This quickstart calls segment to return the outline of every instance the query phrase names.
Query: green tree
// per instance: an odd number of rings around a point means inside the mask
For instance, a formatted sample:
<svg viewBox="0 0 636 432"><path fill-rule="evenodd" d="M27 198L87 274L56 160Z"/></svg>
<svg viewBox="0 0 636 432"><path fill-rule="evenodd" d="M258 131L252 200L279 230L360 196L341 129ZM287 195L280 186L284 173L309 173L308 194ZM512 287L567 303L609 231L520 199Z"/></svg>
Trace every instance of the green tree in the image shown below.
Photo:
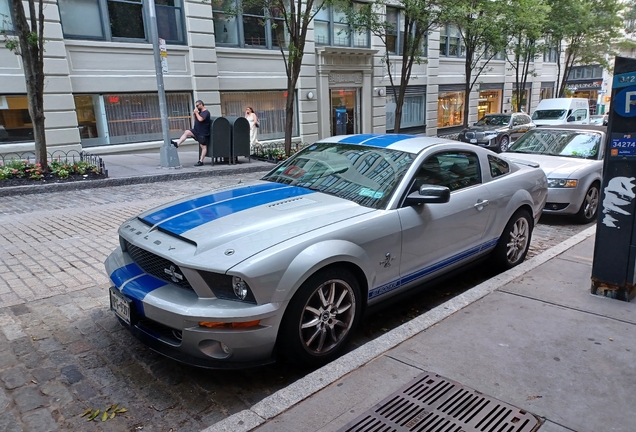
<svg viewBox="0 0 636 432"><path fill-rule="evenodd" d="M21 55L24 70L27 92L29 114L32 120L35 145L35 159L41 166L42 171L48 171L48 164L45 131L45 122L43 96L44 92L44 23L43 0L28 0L29 14L29 21L26 16L22 1L11 1L14 23L15 35L4 34L6 47L17 55Z"/></svg>
<svg viewBox="0 0 636 432"><path fill-rule="evenodd" d="M272 23L274 37L282 55L285 66L287 81L286 116L284 145L286 154L291 155L291 141L294 123L294 95L299 77L305 52L306 39L309 26L314 17L331 0L244 0L238 4L232 2L230 8L226 7L226 11L236 13L253 10L263 10Z"/></svg>
<svg viewBox="0 0 636 432"><path fill-rule="evenodd" d="M418 65L424 62L424 53L426 38L431 29L438 25L440 9L437 0L375 0L352 9L346 2L339 2L339 8L346 13L352 31L357 32L368 30L381 41L384 48L382 56L382 61L386 68L396 106L395 113L394 133L399 133L401 127L402 111L407 87L410 81L414 65ZM387 7L392 7L395 12L400 11L400 24L398 29L397 15L391 16L387 15ZM396 71L398 63L400 67L399 75Z"/></svg>
<svg viewBox="0 0 636 432"><path fill-rule="evenodd" d="M506 52L506 59L510 68L515 74L515 82L513 88L513 109L520 112L525 103L524 98L516 95L524 95L528 77L537 75L533 68L534 61L544 49L544 44L539 42L543 37L543 32L547 23L550 8L544 0L513 0L508 4L509 10L505 15L508 17L506 21L506 32L510 40Z"/></svg>
<svg viewBox="0 0 636 432"><path fill-rule="evenodd" d="M556 94L560 97L565 97L566 82L572 67L576 64L600 64L608 67L606 57L613 52L612 47L617 41L625 24L621 16L623 5L619 0L547 0L551 8L551 13L545 33L557 48L557 68L559 79ZM560 61L563 53L564 61Z"/></svg>
<svg viewBox="0 0 636 432"><path fill-rule="evenodd" d="M506 48L507 37L506 30L506 13L510 10L505 2L486 0L449 0L444 2L441 12L441 18L443 22L457 26L461 36L463 45L465 81L463 115L463 127L468 125L469 106L470 94L481 74L488 69L490 61L500 52Z"/></svg>

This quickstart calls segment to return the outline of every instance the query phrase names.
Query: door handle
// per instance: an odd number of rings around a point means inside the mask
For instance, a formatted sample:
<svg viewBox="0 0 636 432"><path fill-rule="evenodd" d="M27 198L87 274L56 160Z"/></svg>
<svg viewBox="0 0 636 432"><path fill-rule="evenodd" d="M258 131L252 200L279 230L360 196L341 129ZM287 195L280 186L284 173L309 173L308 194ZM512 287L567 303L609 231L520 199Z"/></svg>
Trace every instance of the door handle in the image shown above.
<svg viewBox="0 0 636 432"><path fill-rule="evenodd" d="M488 200L484 200L474 204L475 209L476 208L479 209L480 207L484 207L488 205L489 203L489 201Z"/></svg>

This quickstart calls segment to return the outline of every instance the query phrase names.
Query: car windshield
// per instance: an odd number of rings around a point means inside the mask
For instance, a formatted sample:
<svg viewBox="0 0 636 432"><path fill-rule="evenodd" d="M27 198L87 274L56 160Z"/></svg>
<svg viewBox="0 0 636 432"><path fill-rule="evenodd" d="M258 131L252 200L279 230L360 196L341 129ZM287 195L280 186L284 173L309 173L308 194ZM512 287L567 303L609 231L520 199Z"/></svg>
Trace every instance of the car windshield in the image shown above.
<svg viewBox="0 0 636 432"><path fill-rule="evenodd" d="M532 120L556 120L565 118L566 110L562 109L554 109L552 110L543 110L535 111L532 116Z"/></svg>
<svg viewBox="0 0 636 432"><path fill-rule="evenodd" d="M489 115L481 118L475 125L480 126L507 126L510 122L510 116L504 115Z"/></svg>
<svg viewBox="0 0 636 432"><path fill-rule="evenodd" d="M336 143L317 143L309 146L280 164L261 179L307 188L350 200L364 206L378 209L384 207L415 158L414 154L382 148Z"/></svg>
<svg viewBox="0 0 636 432"><path fill-rule="evenodd" d="M582 131L550 130L541 129L531 131L525 134L509 147L508 152L519 153L539 154L572 157L588 159L596 159L601 143L601 134L593 132Z"/></svg>

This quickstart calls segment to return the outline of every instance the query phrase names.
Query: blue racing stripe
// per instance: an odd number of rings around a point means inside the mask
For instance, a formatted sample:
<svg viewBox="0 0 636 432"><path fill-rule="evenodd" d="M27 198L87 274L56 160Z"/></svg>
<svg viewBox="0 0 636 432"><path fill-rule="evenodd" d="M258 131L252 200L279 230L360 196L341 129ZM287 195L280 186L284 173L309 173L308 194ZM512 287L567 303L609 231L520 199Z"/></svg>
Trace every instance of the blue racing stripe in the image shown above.
<svg viewBox="0 0 636 432"><path fill-rule="evenodd" d="M288 186L287 187L266 191L246 196L238 197L214 204L188 212L168 220L160 224L159 227L169 232L180 235L190 230L217 219L234 214L241 211L288 198L314 193L314 191L300 187Z"/></svg>
<svg viewBox="0 0 636 432"><path fill-rule="evenodd" d="M496 238L482 244L441 261L423 269L419 270L399 279L375 288L369 291L368 299L372 299L381 295L387 293L407 284L430 274L443 268L456 263L470 256L495 246L500 239Z"/></svg>
<svg viewBox="0 0 636 432"><path fill-rule="evenodd" d="M142 315L145 315L143 307L143 300L147 294L167 284L166 282L153 276L144 273L144 275L132 280L125 284L121 292L132 299L138 313Z"/></svg>
<svg viewBox="0 0 636 432"><path fill-rule="evenodd" d="M133 263L116 269L110 276L110 278L116 287L121 288L122 284L126 281L145 272L141 269L137 264Z"/></svg>
<svg viewBox="0 0 636 432"><path fill-rule="evenodd" d="M142 218L142 220L152 225L158 224L167 219L178 215L188 211L226 200L259 192L278 189L286 187L286 185L278 183L269 182L267 183L250 186L229 190L221 191L176 204L158 211Z"/></svg>
<svg viewBox="0 0 636 432"><path fill-rule="evenodd" d="M357 135L351 135L339 141L340 143L355 144L359 144L366 140L380 136L381 135L373 134L361 134Z"/></svg>
<svg viewBox="0 0 636 432"><path fill-rule="evenodd" d="M364 145L366 145L385 148L399 141L415 138L416 137L412 135L400 134L389 134L385 135L379 135L374 138L364 142Z"/></svg>

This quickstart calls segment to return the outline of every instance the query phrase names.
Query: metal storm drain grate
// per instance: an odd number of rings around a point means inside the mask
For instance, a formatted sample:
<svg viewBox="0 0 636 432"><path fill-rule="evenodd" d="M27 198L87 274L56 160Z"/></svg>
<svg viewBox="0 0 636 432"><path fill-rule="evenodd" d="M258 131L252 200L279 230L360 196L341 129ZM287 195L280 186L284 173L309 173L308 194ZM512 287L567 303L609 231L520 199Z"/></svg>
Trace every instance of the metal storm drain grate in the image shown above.
<svg viewBox="0 0 636 432"><path fill-rule="evenodd" d="M536 431L540 425L540 421L533 415L521 409L517 408L433 373L425 372L343 427L337 432L511 432L527 432Z"/></svg>

